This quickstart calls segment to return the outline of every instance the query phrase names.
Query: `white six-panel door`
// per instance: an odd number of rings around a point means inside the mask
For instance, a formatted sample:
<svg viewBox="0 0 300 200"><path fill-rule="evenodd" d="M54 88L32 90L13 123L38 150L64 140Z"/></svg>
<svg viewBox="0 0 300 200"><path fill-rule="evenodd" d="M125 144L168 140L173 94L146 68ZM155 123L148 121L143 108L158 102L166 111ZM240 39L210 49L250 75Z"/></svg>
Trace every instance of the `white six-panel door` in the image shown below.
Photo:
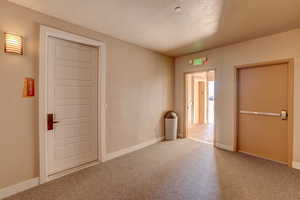
<svg viewBox="0 0 300 200"><path fill-rule="evenodd" d="M54 114L55 120L59 122L54 125L54 129L47 132L47 174L50 175L88 163L97 160L98 145L97 132L97 75L98 49L93 47L67 41L50 37L48 40L48 50L47 61L48 65L47 80L48 89L47 94L47 111Z"/></svg>

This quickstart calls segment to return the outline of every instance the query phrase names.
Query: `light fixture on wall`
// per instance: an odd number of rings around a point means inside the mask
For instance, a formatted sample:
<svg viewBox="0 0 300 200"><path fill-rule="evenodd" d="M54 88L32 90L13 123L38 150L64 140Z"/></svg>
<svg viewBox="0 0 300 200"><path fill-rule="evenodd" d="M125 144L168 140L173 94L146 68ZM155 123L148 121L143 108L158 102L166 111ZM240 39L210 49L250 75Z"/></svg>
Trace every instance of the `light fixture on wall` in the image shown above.
<svg viewBox="0 0 300 200"><path fill-rule="evenodd" d="M7 53L11 53L21 55L23 55L24 44L23 43L23 37L15 34L8 33L4 33L4 52Z"/></svg>

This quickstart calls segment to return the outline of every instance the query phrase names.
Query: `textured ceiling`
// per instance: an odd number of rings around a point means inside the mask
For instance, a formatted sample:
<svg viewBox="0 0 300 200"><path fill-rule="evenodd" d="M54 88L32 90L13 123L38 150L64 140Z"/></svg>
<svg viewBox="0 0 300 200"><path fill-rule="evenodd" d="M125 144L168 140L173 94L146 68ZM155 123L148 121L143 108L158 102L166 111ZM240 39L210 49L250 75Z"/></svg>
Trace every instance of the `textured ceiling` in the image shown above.
<svg viewBox="0 0 300 200"><path fill-rule="evenodd" d="M84 0L8 0L18 4L38 11L82 26L100 32L110 35L116 38L142 46L170 56L177 56L217 47L259 37L300 27L300 0ZM178 13L174 12L174 8L179 4L182 8L182 11Z"/></svg>

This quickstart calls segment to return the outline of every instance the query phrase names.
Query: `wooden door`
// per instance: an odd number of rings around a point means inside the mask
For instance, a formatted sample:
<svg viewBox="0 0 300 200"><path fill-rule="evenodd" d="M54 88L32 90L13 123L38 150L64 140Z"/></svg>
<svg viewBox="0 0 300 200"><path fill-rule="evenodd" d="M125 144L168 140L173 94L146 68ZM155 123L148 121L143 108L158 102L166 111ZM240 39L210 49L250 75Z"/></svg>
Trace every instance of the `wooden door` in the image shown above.
<svg viewBox="0 0 300 200"><path fill-rule="evenodd" d="M238 69L238 147L237 145L238 151L254 155L260 157L280 162L287 163L288 161L288 118L284 120L281 119L281 111L288 111L288 97L289 75L288 64L272 64L272 65L244 68Z"/></svg>
<svg viewBox="0 0 300 200"><path fill-rule="evenodd" d="M198 87L199 93L198 91L199 99L199 124L204 124L205 122L205 82L203 81L199 81L198 83Z"/></svg>
<svg viewBox="0 0 300 200"><path fill-rule="evenodd" d="M47 171L48 175L54 174L83 164L97 160L98 145L97 140L97 69L98 56L96 48L75 43L50 37L48 45L48 66L47 79L48 91L47 106L48 113L54 113L55 119L60 123L55 124L54 129L47 132L47 158L48 156Z"/></svg>

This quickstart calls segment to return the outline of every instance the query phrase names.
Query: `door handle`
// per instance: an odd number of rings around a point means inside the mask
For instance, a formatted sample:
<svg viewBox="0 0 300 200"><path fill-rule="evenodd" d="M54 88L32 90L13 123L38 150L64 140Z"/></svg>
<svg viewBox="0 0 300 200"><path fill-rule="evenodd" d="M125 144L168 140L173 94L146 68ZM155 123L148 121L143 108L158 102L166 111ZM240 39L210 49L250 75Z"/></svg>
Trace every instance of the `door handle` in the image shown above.
<svg viewBox="0 0 300 200"><path fill-rule="evenodd" d="M241 110L240 113L243 114L259 115L265 116L269 116L280 117L282 121L283 120L287 120L288 114L286 110L283 110L279 113L262 112L248 111L247 111Z"/></svg>
<svg viewBox="0 0 300 200"><path fill-rule="evenodd" d="M281 120L287 120L288 116L288 114L286 110L281 110Z"/></svg>
<svg viewBox="0 0 300 200"><path fill-rule="evenodd" d="M48 115L47 113L47 130L50 131L48 130L53 130L54 126L54 124L60 123L58 122L60 121L55 121L54 118L54 114L53 113L49 113Z"/></svg>

